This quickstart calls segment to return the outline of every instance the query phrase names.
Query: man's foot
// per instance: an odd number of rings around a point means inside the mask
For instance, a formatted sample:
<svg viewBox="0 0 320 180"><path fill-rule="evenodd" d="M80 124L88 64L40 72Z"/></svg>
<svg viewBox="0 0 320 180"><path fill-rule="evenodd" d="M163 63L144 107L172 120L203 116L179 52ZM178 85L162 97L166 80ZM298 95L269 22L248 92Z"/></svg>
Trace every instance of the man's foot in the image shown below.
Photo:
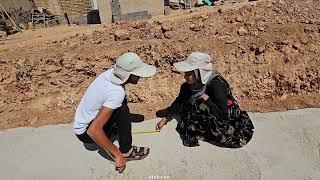
<svg viewBox="0 0 320 180"><path fill-rule="evenodd" d="M127 160L125 161L139 160L143 159L148 156L148 155L150 151L150 149L146 147L142 147L132 146L131 150L128 150L130 151L124 154L123 153L123 157Z"/></svg>

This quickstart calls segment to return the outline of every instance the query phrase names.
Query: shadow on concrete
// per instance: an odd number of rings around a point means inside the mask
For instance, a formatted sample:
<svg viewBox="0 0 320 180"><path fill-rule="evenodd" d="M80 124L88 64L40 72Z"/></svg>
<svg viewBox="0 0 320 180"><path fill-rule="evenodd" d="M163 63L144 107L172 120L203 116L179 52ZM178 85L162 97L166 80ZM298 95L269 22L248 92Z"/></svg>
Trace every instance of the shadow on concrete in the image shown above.
<svg viewBox="0 0 320 180"><path fill-rule="evenodd" d="M146 119L145 118L143 115L139 114L134 114L130 113L130 118L131 122L136 123L142 122Z"/></svg>
<svg viewBox="0 0 320 180"><path fill-rule="evenodd" d="M113 161L114 163L114 160L106 150L102 148L99 148L98 153L99 155L106 159L110 161Z"/></svg>
<svg viewBox="0 0 320 180"><path fill-rule="evenodd" d="M100 148L97 144L93 143L83 143L84 146L86 150L91 151L95 151L99 149Z"/></svg>
<svg viewBox="0 0 320 180"><path fill-rule="evenodd" d="M169 106L168 108L162 109L157 111L156 114L157 117L162 118L169 116Z"/></svg>
<svg viewBox="0 0 320 180"><path fill-rule="evenodd" d="M93 143L83 143L84 146L86 150L91 151L97 151L98 149L98 154L105 159L110 161L114 161L113 159L106 150L98 146L97 144Z"/></svg>
<svg viewBox="0 0 320 180"><path fill-rule="evenodd" d="M98 154L104 158L110 161L114 161L113 159L108 152L104 149L98 146L97 144L93 143L83 143L84 148L89 151L97 151L98 149ZM130 119L132 123L137 123L142 122L146 119L145 118L143 115L139 114L131 114L130 112ZM114 130L109 138L112 143L119 140L119 138L116 132L118 131Z"/></svg>
<svg viewBox="0 0 320 180"><path fill-rule="evenodd" d="M83 143L84 148L89 151L97 151L98 149L98 154L102 157L107 160L115 162L114 161L114 160L111 156L107 151L96 144L94 143ZM110 141L113 143L119 139L117 135L116 134L112 134L110 138Z"/></svg>

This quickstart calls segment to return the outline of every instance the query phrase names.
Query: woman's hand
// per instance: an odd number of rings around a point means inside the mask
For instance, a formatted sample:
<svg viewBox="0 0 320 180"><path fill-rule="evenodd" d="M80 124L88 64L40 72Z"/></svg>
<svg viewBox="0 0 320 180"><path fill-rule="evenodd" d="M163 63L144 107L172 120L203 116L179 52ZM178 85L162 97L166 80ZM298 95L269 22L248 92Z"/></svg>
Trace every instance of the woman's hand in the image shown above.
<svg viewBox="0 0 320 180"><path fill-rule="evenodd" d="M167 124L167 118L163 118L157 123L156 128L156 130L161 130L164 125Z"/></svg>
<svg viewBox="0 0 320 180"><path fill-rule="evenodd" d="M201 98L205 101L207 101L209 97L207 94L204 94L199 97Z"/></svg>

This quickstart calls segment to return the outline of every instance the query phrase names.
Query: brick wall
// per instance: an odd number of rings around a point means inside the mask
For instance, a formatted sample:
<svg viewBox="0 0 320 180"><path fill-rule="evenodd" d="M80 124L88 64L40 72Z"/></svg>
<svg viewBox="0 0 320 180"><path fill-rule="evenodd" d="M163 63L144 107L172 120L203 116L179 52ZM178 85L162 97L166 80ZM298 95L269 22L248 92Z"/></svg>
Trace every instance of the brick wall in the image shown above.
<svg viewBox="0 0 320 180"><path fill-rule="evenodd" d="M72 23L79 23L81 14L89 12L92 8L92 0L34 0L35 3L37 7L43 7L47 9L53 14L57 16L61 16L60 20L64 21L64 13L67 13L69 18Z"/></svg>
<svg viewBox="0 0 320 180"><path fill-rule="evenodd" d="M47 9L56 15L62 15L65 13L66 13L71 16L76 16L80 17L81 14L89 11L92 9L92 5L91 0L34 0L35 3L37 7L43 7Z"/></svg>
<svg viewBox="0 0 320 180"><path fill-rule="evenodd" d="M60 0L63 11L69 14L79 14L90 11L92 8L91 1L89 0Z"/></svg>
<svg viewBox="0 0 320 180"><path fill-rule="evenodd" d="M154 16L157 15L163 15L164 13L164 0L119 0L121 7L122 14L123 13L129 13L141 11L147 11Z"/></svg>

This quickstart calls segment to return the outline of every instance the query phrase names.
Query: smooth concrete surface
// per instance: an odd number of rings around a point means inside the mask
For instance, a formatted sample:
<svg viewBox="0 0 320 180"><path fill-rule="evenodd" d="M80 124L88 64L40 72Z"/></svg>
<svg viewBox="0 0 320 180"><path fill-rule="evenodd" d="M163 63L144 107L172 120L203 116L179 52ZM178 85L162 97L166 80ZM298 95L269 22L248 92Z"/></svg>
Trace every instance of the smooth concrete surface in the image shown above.
<svg viewBox="0 0 320 180"><path fill-rule="evenodd" d="M132 180L153 179L177 179L186 180L198 179L211 180L215 179L226 180L320 180L320 109L304 109L294 111L267 113L249 113L255 126L255 133L251 142L243 148L237 149L228 149L215 146L201 141L199 147L189 148L183 146L178 134L175 130L176 122L172 120L160 133L144 134L137 134L133 136L134 145L148 145L151 150L150 155L145 160L128 162L126 170L121 174L117 173L112 162L104 158L105 154L101 150L89 151L84 148L83 144L79 142L72 132L71 125L64 125L46 126L38 128L20 128L0 131L0 145L1 149L0 160L1 180L93 180L128 179ZM133 130L153 129L157 120L151 120L140 123L133 123Z"/></svg>

